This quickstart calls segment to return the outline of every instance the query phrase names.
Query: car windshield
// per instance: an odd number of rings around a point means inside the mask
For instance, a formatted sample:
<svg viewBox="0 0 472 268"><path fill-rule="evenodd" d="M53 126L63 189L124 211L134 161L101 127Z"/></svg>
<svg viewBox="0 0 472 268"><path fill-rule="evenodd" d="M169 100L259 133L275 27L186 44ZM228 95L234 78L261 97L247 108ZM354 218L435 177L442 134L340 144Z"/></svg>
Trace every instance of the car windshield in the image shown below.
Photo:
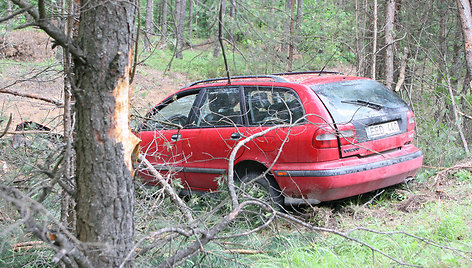
<svg viewBox="0 0 472 268"><path fill-rule="evenodd" d="M340 123L350 122L355 119L360 119L385 114L387 110L409 107L401 98L381 84L373 80L365 79L353 80L335 82L326 84L311 86L320 98L332 116L335 122Z"/></svg>

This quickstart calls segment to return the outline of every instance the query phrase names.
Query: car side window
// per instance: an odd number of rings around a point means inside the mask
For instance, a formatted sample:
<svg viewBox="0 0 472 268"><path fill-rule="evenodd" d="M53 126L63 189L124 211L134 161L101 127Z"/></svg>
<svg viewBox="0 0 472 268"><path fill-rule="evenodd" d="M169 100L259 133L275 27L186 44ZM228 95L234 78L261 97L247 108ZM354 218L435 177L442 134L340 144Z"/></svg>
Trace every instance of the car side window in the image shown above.
<svg viewBox="0 0 472 268"><path fill-rule="evenodd" d="M203 97L202 104L198 113L199 115L196 125L200 127L211 126L234 126L243 124L243 118L242 120L239 92L239 88L219 88L217 89L208 89Z"/></svg>
<svg viewBox="0 0 472 268"><path fill-rule="evenodd" d="M286 124L293 123L304 116L304 109L298 97L294 91L284 88L256 87L258 88L249 88L245 90L245 94L247 102L249 122L252 125L267 125Z"/></svg>
<svg viewBox="0 0 472 268"><path fill-rule="evenodd" d="M147 114L141 129L144 130L167 129L172 129L181 128L185 127L188 123L190 112L198 94L197 92L179 97L175 95L166 100L160 105Z"/></svg>

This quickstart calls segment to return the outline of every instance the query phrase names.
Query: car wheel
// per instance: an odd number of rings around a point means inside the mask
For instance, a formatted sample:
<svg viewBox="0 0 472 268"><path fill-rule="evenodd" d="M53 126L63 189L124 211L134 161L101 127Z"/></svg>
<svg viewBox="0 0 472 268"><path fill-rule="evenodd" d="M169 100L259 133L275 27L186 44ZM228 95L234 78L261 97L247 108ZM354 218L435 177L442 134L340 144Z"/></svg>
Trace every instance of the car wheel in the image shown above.
<svg viewBox="0 0 472 268"><path fill-rule="evenodd" d="M284 197L279 187L274 179L270 175L266 175L261 177L262 173L260 172L248 170L240 179L241 185L242 190L247 194L253 197L260 199L270 205L276 210L280 212L286 212L284 204Z"/></svg>

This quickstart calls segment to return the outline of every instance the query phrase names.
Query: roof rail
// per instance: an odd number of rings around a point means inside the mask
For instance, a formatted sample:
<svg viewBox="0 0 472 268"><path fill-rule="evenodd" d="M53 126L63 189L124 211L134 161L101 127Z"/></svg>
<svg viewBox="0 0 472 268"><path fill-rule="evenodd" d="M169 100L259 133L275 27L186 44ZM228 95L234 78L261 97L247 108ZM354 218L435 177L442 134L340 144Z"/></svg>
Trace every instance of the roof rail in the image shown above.
<svg viewBox="0 0 472 268"><path fill-rule="evenodd" d="M231 76L232 79L237 79L256 78L269 78L274 80L274 82L289 82L288 80L282 77L280 77L276 75L248 75L246 76ZM196 81L189 84L184 87L185 88L189 87L202 83L217 81L225 80L229 79L226 77L223 77L219 78L214 78Z"/></svg>
<svg viewBox="0 0 472 268"><path fill-rule="evenodd" d="M291 75L308 74L342 74L341 72L331 71L317 70L313 70L315 71L307 71L291 72L279 73L271 74L276 76L279 75Z"/></svg>

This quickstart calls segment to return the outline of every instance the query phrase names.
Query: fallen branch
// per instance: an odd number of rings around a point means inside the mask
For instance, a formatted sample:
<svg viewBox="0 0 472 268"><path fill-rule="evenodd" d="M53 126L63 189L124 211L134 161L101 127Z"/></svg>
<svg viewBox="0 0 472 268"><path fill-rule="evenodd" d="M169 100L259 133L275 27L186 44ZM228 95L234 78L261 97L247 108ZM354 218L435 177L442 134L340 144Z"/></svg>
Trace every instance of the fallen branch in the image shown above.
<svg viewBox="0 0 472 268"><path fill-rule="evenodd" d="M138 161L142 163L147 171L151 173L151 175L157 179L159 183L163 188L166 193L168 194L171 199L177 206L181 212L182 212L189 222L193 222L194 221L191 210L183 201L178 195L168 182L164 178L153 166L144 156L140 154L138 157Z"/></svg>
<svg viewBox="0 0 472 268"><path fill-rule="evenodd" d="M265 252L261 250L245 249L228 249L230 250L225 250L222 252L227 253L234 253L250 255L253 254L261 254L265 253Z"/></svg>
<svg viewBox="0 0 472 268"><path fill-rule="evenodd" d="M472 158L470 158L464 162L460 163L448 168L445 168L438 172L435 177L434 182L432 186L436 190L438 186L441 178L451 171L459 169L468 169L466 168L472 169Z"/></svg>
<svg viewBox="0 0 472 268"><path fill-rule="evenodd" d="M472 120L472 116L466 114L461 111L458 110L458 113L463 116L467 118Z"/></svg>
<svg viewBox="0 0 472 268"><path fill-rule="evenodd" d="M48 210L36 201L15 188L0 184L0 198L1 198L15 206L22 218L22 222L25 226L27 230L43 241L45 246L46 244L56 251L57 254L51 259L55 262L63 261L67 266L71 267L73 262L74 266L85 267L92 267L90 262L83 252L83 246L81 242L73 235L59 222L55 220L55 216L51 215ZM54 231L48 222L43 221L36 217L38 213L45 215L54 225Z"/></svg>
<svg viewBox="0 0 472 268"><path fill-rule="evenodd" d="M12 114L10 113L9 119L5 128L3 132L0 134L0 138L1 138L7 134L12 120Z"/></svg>
<svg viewBox="0 0 472 268"><path fill-rule="evenodd" d="M15 252L33 249L39 249L45 247L46 243L45 245L44 241L29 241L27 242L17 243L12 245L12 250Z"/></svg>
<svg viewBox="0 0 472 268"><path fill-rule="evenodd" d="M22 93L14 91L6 90L0 90L0 93L8 94L16 96L34 99L39 100L56 105L58 107L63 107L63 103L59 101L54 100L47 98L31 94L26 93Z"/></svg>

